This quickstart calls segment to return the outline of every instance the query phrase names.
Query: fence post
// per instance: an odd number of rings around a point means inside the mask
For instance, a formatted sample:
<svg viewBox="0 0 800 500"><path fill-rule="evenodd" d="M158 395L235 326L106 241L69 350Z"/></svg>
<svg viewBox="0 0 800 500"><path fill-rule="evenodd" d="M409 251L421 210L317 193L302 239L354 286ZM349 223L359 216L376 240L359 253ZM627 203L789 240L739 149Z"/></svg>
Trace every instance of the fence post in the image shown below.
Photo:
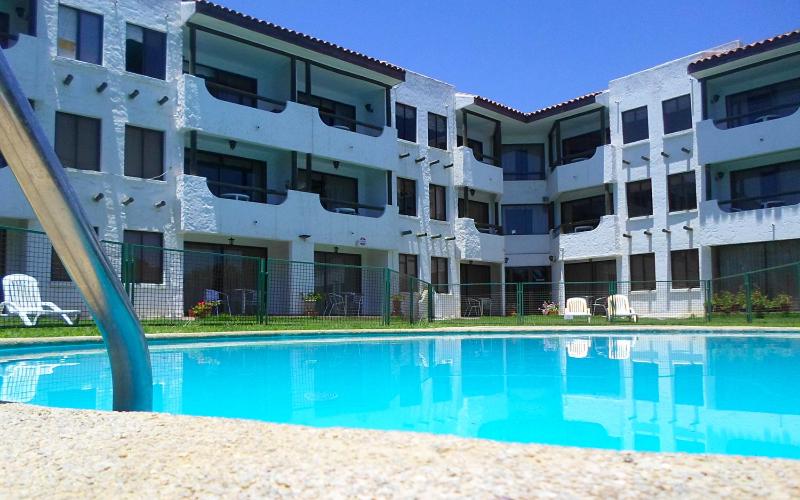
<svg viewBox="0 0 800 500"><path fill-rule="evenodd" d="M266 314L267 288L266 283L267 277L266 260L262 256L259 260L258 282L258 303L257 322L262 323L266 323Z"/></svg>
<svg viewBox="0 0 800 500"><path fill-rule="evenodd" d="M428 296L428 321L432 323L434 320L435 315L434 312L434 308L433 285L430 283L427 284Z"/></svg>
<svg viewBox="0 0 800 500"><path fill-rule="evenodd" d="M750 274L746 273L744 277L745 298L746 302L746 319L748 323L752 323L752 308L751 285Z"/></svg>
<svg viewBox="0 0 800 500"><path fill-rule="evenodd" d="M707 322L712 322L713 305L712 284L710 279L705 281L706 308L706 318Z"/></svg>
<svg viewBox="0 0 800 500"><path fill-rule="evenodd" d="M383 321L384 325L390 325L391 317L391 270L388 268L384 268L384 290L383 313Z"/></svg>
<svg viewBox="0 0 800 500"><path fill-rule="evenodd" d="M414 314L415 292L414 285L412 276L409 276L408 279L409 303L409 323L412 324L414 323Z"/></svg>
<svg viewBox="0 0 800 500"><path fill-rule="evenodd" d="M516 307L517 323L520 324L524 323L523 296L522 283L515 283L516 297Z"/></svg>

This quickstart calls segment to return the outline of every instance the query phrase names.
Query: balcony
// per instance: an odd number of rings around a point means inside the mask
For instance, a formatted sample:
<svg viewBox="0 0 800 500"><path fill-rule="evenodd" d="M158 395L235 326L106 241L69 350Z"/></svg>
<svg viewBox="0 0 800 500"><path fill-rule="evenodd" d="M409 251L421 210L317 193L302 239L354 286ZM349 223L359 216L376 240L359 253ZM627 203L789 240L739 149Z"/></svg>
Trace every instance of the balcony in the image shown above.
<svg viewBox="0 0 800 500"><path fill-rule="evenodd" d="M502 263L505 258L504 239L502 235L502 229L498 226L487 224L476 224L472 218L457 218L455 222L455 229L456 243L462 260L471 260Z"/></svg>
<svg viewBox="0 0 800 500"><path fill-rule="evenodd" d="M186 174L177 176L177 195L180 206L180 226L182 231L188 233L226 234L236 237L283 240L296 238L299 234L309 234L315 243L348 246L355 246L363 236L370 248L393 249L396 236L397 206L376 207L324 198L315 193L290 190L285 193L276 193L269 203L249 201L232 193L228 196L214 196L205 178Z"/></svg>
<svg viewBox="0 0 800 500"><path fill-rule="evenodd" d="M710 200L699 203L699 224L705 230L697 231L699 238L698 245L721 245L765 241L776 239L789 239L800 238L800 204L778 206L774 205L770 200L764 200L759 204L760 208L749 209L745 210L731 207L731 202L721 202L717 200ZM796 201L799 195L793 195Z"/></svg>
<svg viewBox="0 0 800 500"><path fill-rule="evenodd" d="M456 147L453 154L454 164L454 185L461 187L471 187L495 194L501 194L503 191L503 172L501 168L479 161L475 157L471 149L466 146Z"/></svg>
<svg viewBox="0 0 800 500"><path fill-rule="evenodd" d="M178 83L179 104L178 109L178 120L181 128L201 131L211 135L330 158L355 164L387 169L396 162L396 130L388 127L379 127L323 112L316 108L295 102L288 102L248 93L236 93L193 75L183 74ZM224 98L213 97L213 92Z"/></svg>
<svg viewBox="0 0 800 500"><path fill-rule="evenodd" d="M556 167L549 178L550 192L558 193L598 186L612 181L612 152L610 144L596 148L591 157L576 157Z"/></svg>
<svg viewBox="0 0 800 500"><path fill-rule="evenodd" d="M614 215L605 215L598 219L572 222L555 228L552 232L554 244L552 250L554 254L569 260L614 255L620 254L620 238L618 223L618 217Z"/></svg>
<svg viewBox="0 0 800 500"><path fill-rule="evenodd" d="M767 111L760 111L757 117L753 114L728 117L716 120L710 119L697 123L698 162L702 164L717 163L766 154L800 147L800 118L799 103L794 103L791 108L787 105Z"/></svg>

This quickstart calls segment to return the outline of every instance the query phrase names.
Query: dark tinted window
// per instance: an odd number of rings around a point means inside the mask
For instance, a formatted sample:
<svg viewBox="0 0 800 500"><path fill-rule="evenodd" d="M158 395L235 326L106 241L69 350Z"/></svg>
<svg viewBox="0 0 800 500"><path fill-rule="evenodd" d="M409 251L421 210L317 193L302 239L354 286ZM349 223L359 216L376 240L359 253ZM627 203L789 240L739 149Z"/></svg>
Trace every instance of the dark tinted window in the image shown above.
<svg viewBox="0 0 800 500"><path fill-rule="evenodd" d="M307 105L315 107L319 110L321 120L328 126L345 128L351 131L356 131L356 110L355 106L345 103L303 92L298 92L298 102Z"/></svg>
<svg viewBox="0 0 800 500"><path fill-rule="evenodd" d="M103 16L62 5L59 5L59 9L57 51L57 55L95 64L102 64Z"/></svg>
<svg viewBox="0 0 800 500"><path fill-rule="evenodd" d="M432 113L428 113L428 146L436 148L446 150L448 146L447 141L447 120L445 116Z"/></svg>
<svg viewBox="0 0 800 500"><path fill-rule="evenodd" d="M668 187L669 209L670 212L695 209L696 207L695 177L694 171L690 171L668 176Z"/></svg>
<svg viewBox="0 0 800 500"><path fill-rule="evenodd" d="M505 269L506 283L522 283L545 282L550 282L551 270L549 266L522 266L520 267L506 267Z"/></svg>
<svg viewBox="0 0 800 500"><path fill-rule="evenodd" d="M692 128L691 98L689 94L663 101L662 104L664 128L664 133L667 134Z"/></svg>
<svg viewBox="0 0 800 500"><path fill-rule="evenodd" d="M749 210L796 204L800 203L800 161L793 161L743 170L731 171L730 176L731 196L732 200L730 206L735 209L742 210Z"/></svg>
<svg viewBox="0 0 800 500"><path fill-rule="evenodd" d="M431 184L429 185L430 207L430 218L432 219L446 221L447 219L446 200L445 187L437 185Z"/></svg>
<svg viewBox="0 0 800 500"><path fill-rule="evenodd" d="M84 117L67 113L56 112L55 149L64 167L100 171L100 127L101 123L99 119Z"/></svg>
<svg viewBox="0 0 800 500"><path fill-rule="evenodd" d="M416 199L416 181L411 179L397 178L398 199L399 213L403 215L416 216L417 214Z"/></svg>
<svg viewBox="0 0 800 500"><path fill-rule="evenodd" d="M163 132L127 125L126 129L125 146L125 162L124 171L126 176L138 177L149 179L160 177L164 173L163 160L164 136Z"/></svg>
<svg viewBox="0 0 800 500"><path fill-rule="evenodd" d="M631 291L646 290L656 290L655 273L655 253L646 253L648 254L630 255L630 261Z"/></svg>
<svg viewBox="0 0 800 500"><path fill-rule="evenodd" d="M652 192L650 179L646 179L641 181L629 182L626 184L628 215L629 218L643 216L652 215Z"/></svg>
<svg viewBox="0 0 800 500"><path fill-rule="evenodd" d="M163 280L163 249L163 233L126 230L124 232L124 243L132 245L131 252L134 262L134 270L133 279L135 283L149 283L160 284Z"/></svg>
<svg viewBox="0 0 800 500"><path fill-rule="evenodd" d="M676 289L699 288L699 262L697 249L689 249L687 250L677 250L671 252L671 266L672 288Z"/></svg>
<svg viewBox="0 0 800 500"><path fill-rule="evenodd" d="M126 71L161 79L165 79L166 57L166 37L165 33L130 24L128 24L126 42Z"/></svg>
<svg viewBox="0 0 800 500"><path fill-rule="evenodd" d="M400 292L408 292L409 288L409 282L407 276L418 277L418 273L417 256L409 254L399 254L399 269L398 269L400 276Z"/></svg>
<svg viewBox="0 0 800 500"><path fill-rule="evenodd" d="M622 113L623 143L630 143L649 138L647 106L641 107L626 111Z"/></svg>
<svg viewBox="0 0 800 500"><path fill-rule="evenodd" d="M398 138L412 142L416 142L416 108L400 103L396 103L395 110L396 127L398 132Z"/></svg>
<svg viewBox="0 0 800 500"><path fill-rule="evenodd" d="M502 164L504 180L508 181L523 180L543 180L545 177L544 144L514 144L514 145L502 145Z"/></svg>
<svg viewBox="0 0 800 500"><path fill-rule="evenodd" d="M503 205L503 227L506 235L520 235L547 234L549 229L548 212L548 205L542 204L533 204L529 205Z"/></svg>
<svg viewBox="0 0 800 500"><path fill-rule="evenodd" d="M448 283L449 279L448 268L448 259L440 257L431 257L431 284L434 285L434 289L436 293L449 293Z"/></svg>

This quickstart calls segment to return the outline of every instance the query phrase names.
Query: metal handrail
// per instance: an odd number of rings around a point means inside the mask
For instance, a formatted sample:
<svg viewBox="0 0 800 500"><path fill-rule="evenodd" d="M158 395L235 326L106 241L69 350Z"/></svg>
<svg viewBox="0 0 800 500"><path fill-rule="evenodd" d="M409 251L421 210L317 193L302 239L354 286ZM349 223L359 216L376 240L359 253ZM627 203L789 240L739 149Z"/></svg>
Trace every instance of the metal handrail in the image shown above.
<svg viewBox="0 0 800 500"><path fill-rule="evenodd" d="M281 112L286 106L286 101L277 100L233 87L215 82L207 79L199 75L194 75L199 78L203 79L207 88L212 89L218 89L233 93L237 95L272 104L280 108L277 110L268 110L272 112ZM251 107L258 107L256 106L248 106ZM237 104L246 105L241 103Z"/></svg>
<svg viewBox="0 0 800 500"><path fill-rule="evenodd" d="M750 121L732 126L733 127L728 126L729 122L753 117L754 118L764 117L772 112L786 108L794 108L796 110L778 117L768 119L763 121L768 121L772 119L782 118L794 113L800 105L800 101L796 101L780 105L779 105L753 112L736 115L712 120L715 125L725 124L726 125L725 129L734 128L747 125L758 122L754 121Z"/></svg>
<svg viewBox="0 0 800 500"><path fill-rule="evenodd" d="M586 226L593 225L595 230L601 221L601 218L595 218L597 219L592 219L577 221L566 223L561 224L555 227L551 231L553 237L559 234L574 234L574 228L580 226ZM569 229L573 229L573 231L569 231Z"/></svg>
<svg viewBox="0 0 800 500"><path fill-rule="evenodd" d="M503 235L503 230L502 226L495 224L488 223L474 222L477 230L482 233L486 234Z"/></svg>
<svg viewBox="0 0 800 500"><path fill-rule="evenodd" d="M210 185L238 189L244 191L250 191L260 193L267 195L271 194L274 195L284 196L284 197L288 196L288 192L253 186L247 186L239 184L222 182L218 181L213 181L206 179L207 184ZM259 202L251 199L250 201Z"/></svg>
<svg viewBox="0 0 800 500"><path fill-rule="evenodd" d="M733 208L739 208L732 205L735 203L754 201L759 202L776 200L784 196L800 195L800 190L795 190L793 191L789 191L766 195L761 195L757 196L733 198L728 200L717 200L718 206L727 205ZM791 205L800 203L800 201L792 203L787 203L787 205ZM754 210L759 208L745 209L742 210ZM779 201L785 201L784 199Z"/></svg>
<svg viewBox="0 0 800 500"><path fill-rule="evenodd" d="M317 108L320 116L324 116L332 118L346 122L353 125L353 128L349 130L358 133L361 133L356 130L356 127L361 126L379 132L378 135L383 132L383 127L364 122L348 117L320 110L321 109ZM328 125L334 127L337 125ZM372 135L370 134L363 134L366 135Z"/></svg>
<svg viewBox="0 0 800 500"><path fill-rule="evenodd" d="M354 202L325 197L320 197L321 203L326 210L331 211L337 208L344 208L344 207L353 208L356 210L356 214L358 214L358 209L364 208L365 209L379 211L384 211L386 206L380 206L370 205ZM343 205L343 207L335 207L334 209L331 209L326 206L326 204L334 204Z"/></svg>
<svg viewBox="0 0 800 500"><path fill-rule="evenodd" d="M119 411L148 411L152 409L152 370L147 342L130 300L108 259L102 251L98 238L84 211L60 161L32 110L5 56L0 49L0 147L22 190L67 271L80 290L104 339L108 353L112 375L113 393L113 409Z"/></svg>

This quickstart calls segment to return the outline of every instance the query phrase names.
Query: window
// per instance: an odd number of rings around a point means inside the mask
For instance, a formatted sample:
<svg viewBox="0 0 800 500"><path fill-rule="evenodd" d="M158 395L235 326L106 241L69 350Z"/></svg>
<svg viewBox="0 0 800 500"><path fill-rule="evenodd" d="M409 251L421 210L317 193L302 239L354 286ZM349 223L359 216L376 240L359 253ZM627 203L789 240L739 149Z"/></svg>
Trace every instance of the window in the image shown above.
<svg viewBox="0 0 800 500"><path fill-rule="evenodd" d="M314 277L315 291L327 294L334 293L340 294L347 293L362 294L362 271L360 267L362 263L361 256L356 254L314 251L314 262L330 265L315 266Z"/></svg>
<svg viewBox="0 0 800 500"><path fill-rule="evenodd" d="M653 214L652 203L652 191L650 178L640 181L628 182L626 185L627 198L628 218L644 216L648 216Z"/></svg>
<svg viewBox="0 0 800 500"><path fill-rule="evenodd" d="M241 201L265 202L266 166L265 162L247 158L226 155L204 151L197 151L197 170L193 172L188 149L185 155L185 172L191 175L206 177L208 187L212 194L218 197L225 195L237 195Z"/></svg>
<svg viewBox="0 0 800 500"><path fill-rule="evenodd" d="M623 143L627 144L633 142L649 138L647 106L641 107L626 111L622 113Z"/></svg>
<svg viewBox="0 0 800 500"><path fill-rule="evenodd" d="M730 184L732 200L730 206L735 209L742 210L749 210L789 205L800 203L800 160L730 172Z"/></svg>
<svg viewBox="0 0 800 500"><path fill-rule="evenodd" d="M520 267L506 267L505 269L506 283L523 283L546 282L550 282L551 270L550 266L522 266Z"/></svg>
<svg viewBox="0 0 800 500"><path fill-rule="evenodd" d="M445 187L439 185L429 184L430 208L430 218L436 220L447 221L446 198Z"/></svg>
<svg viewBox="0 0 800 500"><path fill-rule="evenodd" d="M412 142L416 142L416 108L408 105L397 102L395 108L395 113L396 127L398 131L398 138L401 139Z"/></svg>
<svg viewBox="0 0 800 500"><path fill-rule="evenodd" d="M696 209L695 175L694 171L668 175L668 186L669 212Z"/></svg>
<svg viewBox="0 0 800 500"><path fill-rule="evenodd" d="M428 112L428 146L445 150L448 148L447 133L447 117Z"/></svg>
<svg viewBox="0 0 800 500"><path fill-rule="evenodd" d="M784 117L793 113L797 110L800 103L800 78L785 81L726 96L725 100L727 117L716 124L721 128L732 128Z"/></svg>
<svg viewBox="0 0 800 500"><path fill-rule="evenodd" d="M672 289L678 289L699 288L699 262L697 249L689 249L687 250L677 250L671 252L671 267Z"/></svg>
<svg viewBox="0 0 800 500"><path fill-rule="evenodd" d="M61 5L59 5L57 52L60 56L95 64L102 64L103 16Z"/></svg>
<svg viewBox="0 0 800 500"><path fill-rule="evenodd" d="M204 79L208 90L211 95L217 99L250 107L259 107L259 101L254 97L258 92L258 80L255 78L195 63L195 75ZM279 111L284 108L268 102L267 106L270 111ZM188 73L188 66L183 70Z"/></svg>
<svg viewBox="0 0 800 500"><path fill-rule="evenodd" d="M416 195L416 181L411 179L398 178L397 179L398 199L399 213L403 215L413 216L417 216Z"/></svg>
<svg viewBox="0 0 800 500"><path fill-rule="evenodd" d="M458 217L471 218L478 225L485 225L489 225L489 203L472 200L467 200L460 198L458 200ZM479 230L482 228L479 226Z"/></svg>
<svg viewBox="0 0 800 500"><path fill-rule="evenodd" d="M530 180L545 180L544 144L514 144L514 145L502 145L502 160L503 176L505 181Z"/></svg>
<svg viewBox="0 0 800 500"><path fill-rule="evenodd" d="M85 117L61 112L56 112L55 150L64 167L100 171L100 137L101 123L99 119Z"/></svg>
<svg viewBox="0 0 800 500"><path fill-rule="evenodd" d="M548 205L544 204L532 204L530 205L505 205L502 207L504 231L506 235L523 235L548 234L549 225L548 218Z"/></svg>
<svg viewBox="0 0 800 500"><path fill-rule="evenodd" d="M567 233L578 232L590 230L596 228L599 224L602 216L607 215L606 210L606 204L607 202L605 194L591 197L562 202L561 205L561 233ZM609 200L610 207L613 207L613 201Z"/></svg>
<svg viewBox="0 0 800 500"><path fill-rule="evenodd" d="M163 246L163 233L140 231L124 230L123 240L125 244L133 245L132 252L134 263L134 268L133 283L144 283L161 284L163 281L163 250L159 249Z"/></svg>
<svg viewBox="0 0 800 500"><path fill-rule="evenodd" d="M164 147L164 132L126 125L124 175L148 179L154 179L162 176L164 169L163 151Z"/></svg>
<svg viewBox="0 0 800 500"><path fill-rule="evenodd" d="M645 253L647 254L630 255L630 261L631 291L652 290L656 290L655 271L655 253Z"/></svg>
<svg viewBox="0 0 800 500"><path fill-rule="evenodd" d="M448 280L449 282L448 265L448 259L440 257L431 257L431 283L434 287L434 291L437 293L449 293Z"/></svg>
<svg viewBox="0 0 800 500"><path fill-rule="evenodd" d="M354 132L356 131L356 110L355 106L330 99L308 94L304 92L298 92L298 103L315 107L319 110L320 118L326 125L334 127L342 127Z"/></svg>
<svg viewBox="0 0 800 500"><path fill-rule="evenodd" d="M408 275L417 278L418 274L417 255L405 254L399 254L399 262L400 286L400 292L409 292L408 279Z"/></svg>
<svg viewBox="0 0 800 500"><path fill-rule="evenodd" d="M128 23L126 41L126 71L160 79L165 79L166 59L166 34L164 33L134 25Z"/></svg>
<svg viewBox="0 0 800 500"><path fill-rule="evenodd" d="M692 128L692 116L690 95L686 94L675 98L663 101L662 105L664 129L664 134L669 134L675 132Z"/></svg>

